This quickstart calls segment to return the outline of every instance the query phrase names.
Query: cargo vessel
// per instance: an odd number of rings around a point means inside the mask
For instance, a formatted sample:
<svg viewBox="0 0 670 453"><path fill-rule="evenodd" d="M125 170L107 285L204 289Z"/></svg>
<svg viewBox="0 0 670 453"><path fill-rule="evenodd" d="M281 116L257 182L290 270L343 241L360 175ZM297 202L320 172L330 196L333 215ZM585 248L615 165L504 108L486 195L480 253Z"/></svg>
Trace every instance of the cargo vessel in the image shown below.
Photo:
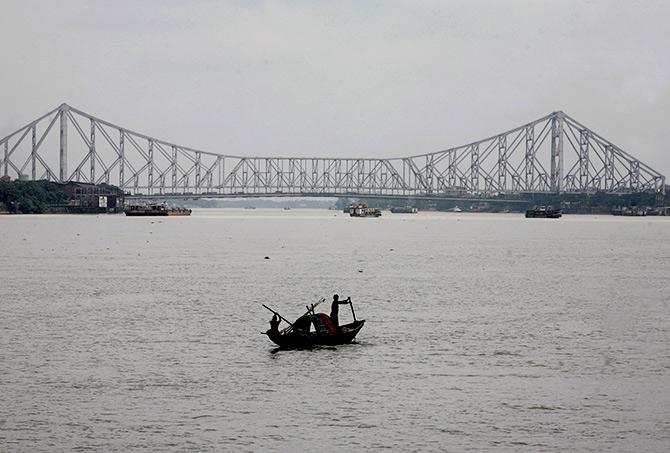
<svg viewBox="0 0 670 453"><path fill-rule="evenodd" d="M409 206L406 206L402 207L394 207L390 208L390 212L396 214L413 214L418 213L418 209L415 207Z"/></svg>
<svg viewBox="0 0 670 453"><path fill-rule="evenodd" d="M381 210L377 208L373 208L369 207L363 203L358 203L358 204L349 208L349 213L351 217L379 217L382 215Z"/></svg>
<svg viewBox="0 0 670 453"><path fill-rule="evenodd" d="M145 205L127 205L124 211L126 216L190 216L192 211L191 209L176 207L170 207L165 204L149 204Z"/></svg>
<svg viewBox="0 0 670 453"><path fill-rule="evenodd" d="M525 215L526 218L559 218L563 215L560 209L555 209L550 206L537 206L533 208L526 210Z"/></svg>

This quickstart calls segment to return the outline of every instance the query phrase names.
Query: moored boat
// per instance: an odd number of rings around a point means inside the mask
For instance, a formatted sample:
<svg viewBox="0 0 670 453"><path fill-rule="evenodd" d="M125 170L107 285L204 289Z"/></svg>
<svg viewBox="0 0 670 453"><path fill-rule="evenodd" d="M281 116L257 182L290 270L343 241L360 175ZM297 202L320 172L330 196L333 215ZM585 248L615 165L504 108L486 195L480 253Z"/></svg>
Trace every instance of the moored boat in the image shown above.
<svg viewBox="0 0 670 453"><path fill-rule="evenodd" d="M127 205L124 211L126 216L190 216L192 211L191 209L176 207L170 207L163 203L159 204L138 205Z"/></svg>

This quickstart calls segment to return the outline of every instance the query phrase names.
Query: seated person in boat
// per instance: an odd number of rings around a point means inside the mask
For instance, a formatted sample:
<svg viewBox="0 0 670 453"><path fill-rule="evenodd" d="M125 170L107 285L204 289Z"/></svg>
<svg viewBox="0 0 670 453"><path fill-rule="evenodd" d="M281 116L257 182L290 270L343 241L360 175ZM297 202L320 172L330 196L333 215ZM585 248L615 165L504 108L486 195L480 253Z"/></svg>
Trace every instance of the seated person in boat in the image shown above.
<svg viewBox="0 0 670 453"><path fill-rule="evenodd" d="M347 304L350 302L350 298L340 301L339 297L336 293L333 297L333 301L331 305L331 309L330 318L335 328L339 329L339 322L338 315L339 309L338 305L343 304Z"/></svg>
<svg viewBox="0 0 670 453"><path fill-rule="evenodd" d="M278 333L278 327L281 321L277 313L275 313L270 321L270 328L267 333Z"/></svg>

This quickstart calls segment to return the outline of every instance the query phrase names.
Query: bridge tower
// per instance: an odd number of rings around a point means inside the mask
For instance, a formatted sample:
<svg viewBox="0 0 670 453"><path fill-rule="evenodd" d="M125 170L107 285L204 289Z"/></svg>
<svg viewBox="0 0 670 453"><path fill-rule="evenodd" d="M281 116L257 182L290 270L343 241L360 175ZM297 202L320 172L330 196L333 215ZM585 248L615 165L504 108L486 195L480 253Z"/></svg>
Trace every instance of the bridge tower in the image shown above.
<svg viewBox="0 0 670 453"><path fill-rule="evenodd" d="M59 107L60 127L60 147L59 158L60 156L59 165L59 180L63 183L68 181L67 153L68 151L68 118L69 106L64 103Z"/></svg>
<svg viewBox="0 0 670 453"><path fill-rule="evenodd" d="M563 171L563 111L554 112L552 119L551 158L551 179L550 183L552 192L560 193L562 189Z"/></svg>

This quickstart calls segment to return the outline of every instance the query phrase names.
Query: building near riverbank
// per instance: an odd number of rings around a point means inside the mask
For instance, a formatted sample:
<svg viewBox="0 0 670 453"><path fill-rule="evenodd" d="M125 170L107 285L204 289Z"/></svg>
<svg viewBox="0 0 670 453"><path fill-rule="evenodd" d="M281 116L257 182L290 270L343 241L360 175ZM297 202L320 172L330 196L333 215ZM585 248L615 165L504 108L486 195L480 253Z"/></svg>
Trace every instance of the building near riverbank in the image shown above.
<svg viewBox="0 0 670 453"><path fill-rule="evenodd" d="M124 205L124 192L117 187L105 184L95 184L75 182L60 183L45 181L25 181L3 178L0 182L0 212L12 214L18 213L29 214L52 213L69 213L74 214L97 213L118 213L123 211Z"/></svg>
<svg viewBox="0 0 670 453"><path fill-rule="evenodd" d="M62 184L58 183L54 183L58 188L69 196L68 202L64 205L50 206L49 212L53 213L57 212L72 213L118 213L123 212L124 204L124 194L122 190L115 186L104 184L95 184L70 181Z"/></svg>

